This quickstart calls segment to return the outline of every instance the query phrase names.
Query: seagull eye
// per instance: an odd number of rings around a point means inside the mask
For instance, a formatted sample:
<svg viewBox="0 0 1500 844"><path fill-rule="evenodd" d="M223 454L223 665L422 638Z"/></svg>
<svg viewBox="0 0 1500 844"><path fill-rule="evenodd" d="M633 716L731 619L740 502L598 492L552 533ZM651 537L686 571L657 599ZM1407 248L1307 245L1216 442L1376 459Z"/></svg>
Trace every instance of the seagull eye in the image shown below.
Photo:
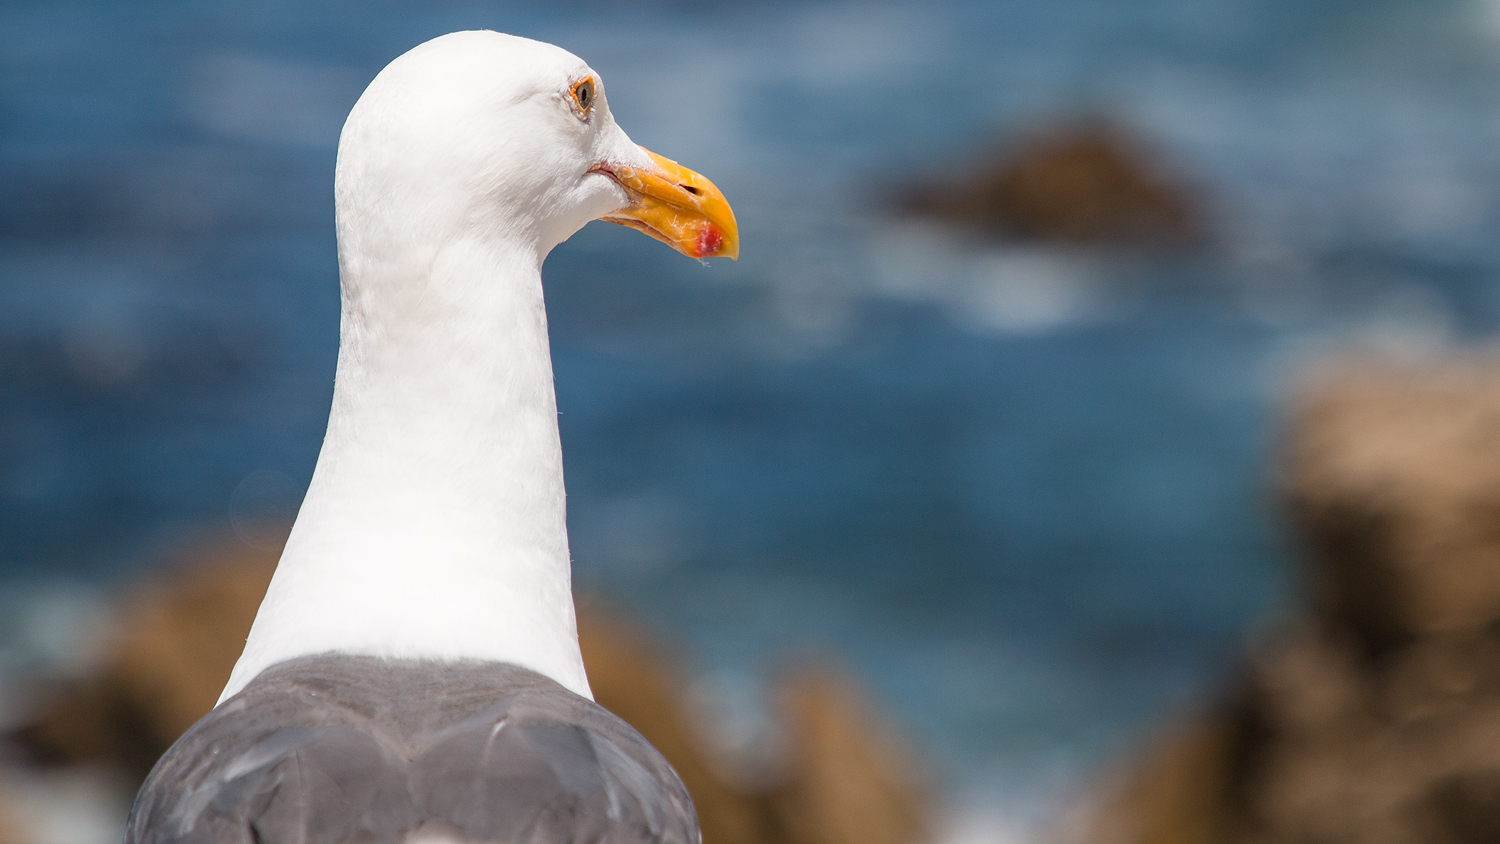
<svg viewBox="0 0 1500 844"><path fill-rule="evenodd" d="M585 78L574 85L571 90L572 97L580 110L585 114L589 112L595 96L593 78Z"/></svg>

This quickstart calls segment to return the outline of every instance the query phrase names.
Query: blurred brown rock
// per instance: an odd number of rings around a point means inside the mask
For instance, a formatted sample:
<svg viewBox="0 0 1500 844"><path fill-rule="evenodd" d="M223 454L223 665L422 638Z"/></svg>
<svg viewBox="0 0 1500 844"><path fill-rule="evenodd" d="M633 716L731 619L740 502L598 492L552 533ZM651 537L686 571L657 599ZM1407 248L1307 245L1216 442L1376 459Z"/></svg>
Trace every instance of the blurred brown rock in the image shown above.
<svg viewBox="0 0 1500 844"><path fill-rule="evenodd" d="M1500 360L1474 359L1422 367L1364 365L1337 369L1312 383L1297 402L1285 437L1281 490L1306 555L1310 602L1305 616L1259 647L1247 664L1243 687L1219 713L1168 742L1112 792L1082 838L1093 841L1255 844L1471 844L1500 841ZM1195 744L1196 733L1220 737L1208 745Z"/></svg>
<svg viewBox="0 0 1500 844"><path fill-rule="evenodd" d="M1214 844L1229 840L1225 807L1233 771L1235 733L1229 723L1205 720L1164 736L1129 769L1099 790L1102 798L1056 832L1054 844Z"/></svg>
<svg viewBox="0 0 1500 844"><path fill-rule="evenodd" d="M789 734L790 755L786 781L777 791L779 810L790 840L804 844L915 844L929 839L926 802L913 759L887 726L878 720L852 682L838 671L824 667L805 667L783 679L780 690L783 718Z"/></svg>
<svg viewBox="0 0 1500 844"><path fill-rule="evenodd" d="M10 801L0 796L0 844L31 844L31 837L28 830L18 817L18 814L10 804Z"/></svg>
<svg viewBox="0 0 1500 844"><path fill-rule="evenodd" d="M1121 129L1099 124L1086 124L1034 135L991 162L933 184L908 190L900 203L905 212L956 223L995 237L1086 245L1107 244L1179 249L1197 244L1206 234L1202 211L1192 193L1147 156Z"/></svg>
<svg viewBox="0 0 1500 844"><path fill-rule="evenodd" d="M1300 402L1291 425L1284 476L1285 496L1293 523L1311 553L1310 582L1317 616L1345 628L1373 649L1418 636L1480 626L1500 618L1500 359L1392 371L1365 365L1321 380Z"/></svg>
<svg viewBox="0 0 1500 844"><path fill-rule="evenodd" d="M691 722L674 661L635 626L585 601L579 611L580 642L595 698L637 728L672 763L693 796L706 844L918 844L927 828L923 795L913 784L910 762L849 681L828 670L795 674L783 688L792 747L785 781L769 786L738 783L720 773L713 749ZM213 706L235 664L278 557L232 542L193 550L124 599L114 645L96 675L55 690L33 722L13 738L37 761L62 765L107 763L142 779L169 744Z"/></svg>
<svg viewBox="0 0 1500 844"><path fill-rule="evenodd" d="M682 700L681 683L662 652L635 626L592 604L580 603L578 616L579 638L594 699L632 725L668 759L692 795L706 844L754 844L774 839L767 807L760 795L729 783L715 771L709 752L696 734Z"/></svg>
<svg viewBox="0 0 1500 844"><path fill-rule="evenodd" d="M162 752L215 703L238 657L275 566L277 553L251 550L236 542L193 549L170 563L163 572L124 597L113 643L97 675L58 690L40 716L17 737L25 748L42 761L66 764L111 760L142 779Z"/></svg>
<svg viewBox="0 0 1500 844"><path fill-rule="evenodd" d="M714 754L694 727L683 703L682 687L663 651L633 626L591 604L582 603L579 614L580 639L595 699L633 725L669 759L694 797L705 844L923 844L929 830L928 805L912 758L888 726L879 720L851 680L831 667L805 667L786 676L779 685L780 716L788 735L788 757L781 778L768 786L740 784L720 774L714 763Z"/></svg>

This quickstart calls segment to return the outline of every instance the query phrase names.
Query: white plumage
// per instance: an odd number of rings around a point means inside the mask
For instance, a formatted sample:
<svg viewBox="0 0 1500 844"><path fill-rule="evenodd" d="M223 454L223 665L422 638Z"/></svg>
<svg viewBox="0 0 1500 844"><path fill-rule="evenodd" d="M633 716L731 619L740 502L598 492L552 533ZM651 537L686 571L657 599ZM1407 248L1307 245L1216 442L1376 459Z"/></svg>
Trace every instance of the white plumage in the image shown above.
<svg viewBox="0 0 1500 844"><path fill-rule="evenodd" d="M343 296L341 343L330 421L313 479L266 597L223 698L231 696L263 669L287 658L332 651L380 656L493 659L532 668L584 696L589 694L574 626L561 454L540 271L546 253L588 222L629 203L619 183L589 169L596 160L646 167L652 162L613 122L601 87L586 121L563 95L571 82L593 73L581 60L556 47L492 32L464 32L429 41L393 62L374 80L352 111L341 135L335 188Z"/></svg>
<svg viewBox="0 0 1500 844"><path fill-rule="evenodd" d="M463 841L574 840L695 844L698 835L689 797L670 767L633 729L592 703L577 640L571 588L562 461L541 278L545 255L590 220L603 218L636 228L694 257L737 256L737 231L728 204L708 180L633 144L613 121L599 77L578 58L554 46L491 32L465 32L434 39L397 59L378 75L354 107L340 139L335 189L342 293L341 341L329 427L309 490L244 650L219 703L159 761L137 798L125 839L130 843L459 840Z"/></svg>

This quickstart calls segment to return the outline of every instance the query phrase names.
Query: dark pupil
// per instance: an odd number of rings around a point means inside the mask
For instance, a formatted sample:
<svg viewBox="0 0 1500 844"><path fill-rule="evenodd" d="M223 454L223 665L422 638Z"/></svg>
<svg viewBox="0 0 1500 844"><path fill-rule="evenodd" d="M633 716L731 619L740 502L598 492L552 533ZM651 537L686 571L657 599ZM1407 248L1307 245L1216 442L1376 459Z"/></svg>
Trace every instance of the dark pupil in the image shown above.
<svg viewBox="0 0 1500 844"><path fill-rule="evenodd" d="M577 93L580 106L586 109L589 105L592 93L590 84L585 83L579 86Z"/></svg>

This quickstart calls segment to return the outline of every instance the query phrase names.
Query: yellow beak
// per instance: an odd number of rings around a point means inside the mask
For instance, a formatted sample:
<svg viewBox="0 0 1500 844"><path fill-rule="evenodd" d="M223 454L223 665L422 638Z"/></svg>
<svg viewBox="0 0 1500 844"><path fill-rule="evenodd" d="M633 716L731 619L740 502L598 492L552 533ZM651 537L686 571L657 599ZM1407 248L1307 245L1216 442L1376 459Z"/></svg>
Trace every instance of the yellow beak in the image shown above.
<svg viewBox="0 0 1500 844"><path fill-rule="evenodd" d="M723 195L707 178L672 161L646 150L656 167L651 169L627 167L600 167L595 169L612 177L625 189L631 200L630 205L601 219L637 229L693 258L726 257L736 260L739 252L738 233L733 212Z"/></svg>

